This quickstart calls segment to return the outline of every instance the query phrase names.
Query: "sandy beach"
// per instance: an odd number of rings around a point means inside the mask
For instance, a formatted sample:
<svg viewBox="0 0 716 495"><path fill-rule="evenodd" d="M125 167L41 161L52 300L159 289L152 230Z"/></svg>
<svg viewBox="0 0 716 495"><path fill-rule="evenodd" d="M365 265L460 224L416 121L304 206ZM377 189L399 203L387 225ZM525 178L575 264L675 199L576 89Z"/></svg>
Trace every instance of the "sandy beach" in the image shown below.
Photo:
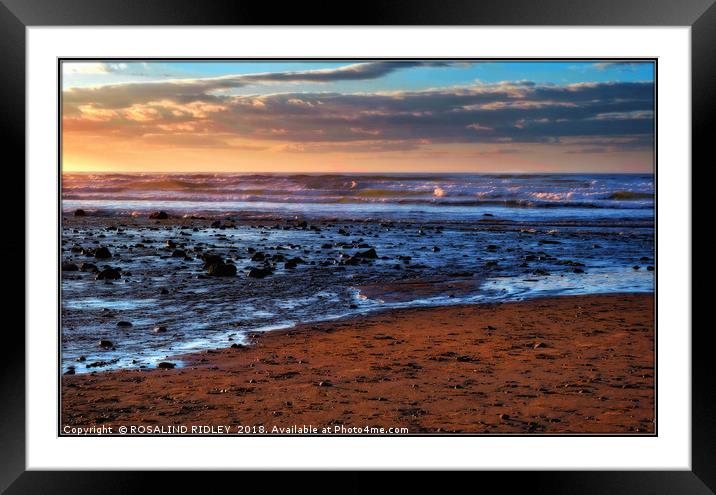
<svg viewBox="0 0 716 495"><path fill-rule="evenodd" d="M248 335L252 343L176 357L169 361L185 365L174 369L131 369L62 376L62 426L179 425L234 425L288 428L301 425L361 427L374 426L407 428L410 433L574 433L647 434L655 432L654 294L614 294L541 298L520 302L403 309L321 323L300 325L291 329Z"/></svg>

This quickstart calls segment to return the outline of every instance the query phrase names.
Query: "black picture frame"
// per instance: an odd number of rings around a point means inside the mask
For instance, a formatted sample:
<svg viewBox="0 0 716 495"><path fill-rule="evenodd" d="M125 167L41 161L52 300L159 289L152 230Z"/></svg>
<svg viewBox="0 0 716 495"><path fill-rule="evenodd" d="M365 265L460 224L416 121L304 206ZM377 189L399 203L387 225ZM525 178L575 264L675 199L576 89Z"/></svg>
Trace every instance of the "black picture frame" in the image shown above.
<svg viewBox="0 0 716 495"><path fill-rule="evenodd" d="M197 2L186 0L143 1L127 0L0 0L0 52L5 68L0 72L2 111L0 137L8 170L25 161L25 29L32 26L200 25L348 25L439 25L453 25L648 26L690 26L692 48L692 163L705 162L711 137L707 127L716 103L716 0L591 0L507 0L495 1L443 0L439 2L424 0L364 1L339 11L337 4L328 2L288 3L279 7L272 3L220 0ZM536 493L655 493L714 493L716 489L716 406L713 384L711 329L708 325L692 331L692 402L691 471L621 471L480 473L481 483L491 478L503 484L508 480L511 489ZM188 489L193 473L67 472L26 471L25 431L25 341L17 326L7 325L4 337L7 351L0 362L3 404L0 408L0 489L7 493L46 493L81 492L124 493L140 486L146 491L153 482L161 483L162 490ZM2 246L3 253L17 264L20 252L24 253L24 217L14 214L5 225L16 232L11 246ZM341 491L360 491L372 489L372 484L356 472L343 477ZM272 476L271 489L300 484L300 475L283 482ZM3 304L6 314L17 314L18 303L6 297ZM5 179L24 182L24 174ZM25 295L15 283L12 292ZM411 483L423 483L417 475ZM212 480L220 481L222 476L212 475ZM409 489L407 480L400 491ZM688 333L691 329L676 329Z"/></svg>

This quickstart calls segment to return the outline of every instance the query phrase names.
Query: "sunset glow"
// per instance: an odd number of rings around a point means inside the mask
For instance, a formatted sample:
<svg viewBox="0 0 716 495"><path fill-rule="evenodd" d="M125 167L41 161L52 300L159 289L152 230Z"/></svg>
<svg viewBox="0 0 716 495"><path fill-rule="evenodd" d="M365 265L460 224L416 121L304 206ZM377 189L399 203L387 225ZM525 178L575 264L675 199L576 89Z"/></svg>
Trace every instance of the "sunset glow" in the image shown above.
<svg viewBox="0 0 716 495"><path fill-rule="evenodd" d="M62 70L62 171L253 172L647 172L653 171L654 79L652 63L403 61L347 61L197 62L65 61Z"/></svg>

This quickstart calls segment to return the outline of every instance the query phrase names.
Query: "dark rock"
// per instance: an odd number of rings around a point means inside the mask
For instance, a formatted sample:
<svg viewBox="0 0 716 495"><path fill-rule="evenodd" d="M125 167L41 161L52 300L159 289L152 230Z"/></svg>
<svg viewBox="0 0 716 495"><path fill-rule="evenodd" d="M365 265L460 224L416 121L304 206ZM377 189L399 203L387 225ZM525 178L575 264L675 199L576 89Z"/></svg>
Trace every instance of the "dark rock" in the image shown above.
<svg viewBox="0 0 716 495"><path fill-rule="evenodd" d="M223 263L223 260L221 256L214 254L208 253L206 253L202 255L202 259L205 263L203 268L208 269L211 265L219 263Z"/></svg>
<svg viewBox="0 0 716 495"><path fill-rule="evenodd" d="M77 217L82 217L86 216L86 212L82 209L78 209L74 211L74 216Z"/></svg>
<svg viewBox="0 0 716 495"><path fill-rule="evenodd" d="M169 292L166 288L162 288L160 291L160 294L163 295L168 295L169 293Z"/></svg>
<svg viewBox="0 0 716 495"><path fill-rule="evenodd" d="M107 259L111 257L111 253L107 247L100 247L95 250L94 251L94 257L97 259Z"/></svg>
<svg viewBox="0 0 716 495"><path fill-rule="evenodd" d="M111 341L102 339L104 340L102 340L99 341L98 345L103 348L112 348L114 345Z"/></svg>
<svg viewBox="0 0 716 495"><path fill-rule="evenodd" d="M175 368L176 365L174 363L168 362L161 362L157 364L157 368L162 369L171 369Z"/></svg>
<svg viewBox="0 0 716 495"><path fill-rule="evenodd" d="M69 262L63 262L61 266L63 272L66 271L78 271L79 269L77 265L73 263Z"/></svg>
<svg viewBox="0 0 716 495"><path fill-rule="evenodd" d="M352 266L356 266L361 263L361 259L354 256L353 256L341 262L342 264Z"/></svg>
<svg viewBox="0 0 716 495"><path fill-rule="evenodd" d="M378 256L375 249L373 248L372 248L365 251L359 252L354 255L354 258L363 259L378 259Z"/></svg>
<svg viewBox="0 0 716 495"><path fill-rule="evenodd" d="M80 271L85 272L91 272L95 273L99 271L99 270L96 265L92 263L87 263L85 262L80 265Z"/></svg>
<svg viewBox="0 0 716 495"><path fill-rule="evenodd" d="M334 385L329 381L325 380L318 383L319 388L320 387L331 387Z"/></svg>
<svg viewBox="0 0 716 495"><path fill-rule="evenodd" d="M237 272L236 266L232 264L228 264L221 261L222 262L214 263L210 264L207 269L207 273L212 276L235 276Z"/></svg>
<svg viewBox="0 0 716 495"><path fill-rule="evenodd" d="M117 322L117 324L118 327L132 327L133 325L131 322L127 321L121 321Z"/></svg>
<svg viewBox="0 0 716 495"><path fill-rule="evenodd" d="M86 365L87 368L102 367L104 367L113 364L117 362L117 360L105 361L99 360L101 361L96 361Z"/></svg>
<svg viewBox="0 0 716 495"><path fill-rule="evenodd" d="M266 256L264 253L260 252L257 252L253 254L253 256L249 259L252 261L256 262L265 260Z"/></svg>
<svg viewBox="0 0 716 495"><path fill-rule="evenodd" d="M582 263L571 260L562 260L557 263L560 265L564 265L578 267L582 267L586 266Z"/></svg>
<svg viewBox="0 0 716 495"><path fill-rule="evenodd" d="M296 266L299 264L305 264L305 260L299 257L293 257L295 258L288 259L285 264L284 267L288 269L292 269L297 267Z"/></svg>
<svg viewBox="0 0 716 495"><path fill-rule="evenodd" d="M214 228L221 228L222 226L222 222L218 220L212 222L211 227Z"/></svg>
<svg viewBox="0 0 716 495"><path fill-rule="evenodd" d="M168 330L166 326L161 325L159 326L154 327L153 332L158 334L161 333L166 333L167 331Z"/></svg>
<svg viewBox="0 0 716 495"><path fill-rule="evenodd" d="M433 252L440 252L441 249L437 246L434 246L432 249Z"/></svg>
<svg viewBox="0 0 716 495"><path fill-rule="evenodd" d="M240 349L245 348L245 345L237 343L233 343L230 347L234 349Z"/></svg>
<svg viewBox="0 0 716 495"><path fill-rule="evenodd" d="M108 267L98 273L95 278L97 280L116 280L122 278L119 270L115 268Z"/></svg>
<svg viewBox="0 0 716 495"><path fill-rule="evenodd" d="M175 249L172 253L172 257L176 257L175 258L179 257L183 258L187 257L187 255L185 251L180 249Z"/></svg>
<svg viewBox="0 0 716 495"><path fill-rule="evenodd" d="M647 271L652 271L654 270L654 266L653 266L650 265L646 267Z"/></svg>
<svg viewBox="0 0 716 495"><path fill-rule="evenodd" d="M168 219L169 215L164 211L158 211L150 214L149 217L151 219Z"/></svg>
<svg viewBox="0 0 716 495"><path fill-rule="evenodd" d="M274 272L269 268L261 268L255 267L251 268L247 274L248 277L260 279L264 278L272 274Z"/></svg>
<svg viewBox="0 0 716 495"><path fill-rule="evenodd" d="M640 269L641 268L637 265L636 265L632 267L634 271L635 270L636 271Z"/></svg>

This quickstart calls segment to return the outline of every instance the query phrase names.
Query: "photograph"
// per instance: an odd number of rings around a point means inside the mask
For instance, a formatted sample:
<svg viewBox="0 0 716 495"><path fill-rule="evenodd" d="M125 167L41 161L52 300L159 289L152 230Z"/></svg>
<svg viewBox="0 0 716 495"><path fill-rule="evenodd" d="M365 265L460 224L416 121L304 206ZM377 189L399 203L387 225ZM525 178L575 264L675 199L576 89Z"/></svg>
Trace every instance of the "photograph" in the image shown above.
<svg viewBox="0 0 716 495"><path fill-rule="evenodd" d="M59 58L58 70L58 329L57 363L59 436L127 435L384 436L567 435L656 436L657 142L657 59L289 58L285 59Z"/></svg>

